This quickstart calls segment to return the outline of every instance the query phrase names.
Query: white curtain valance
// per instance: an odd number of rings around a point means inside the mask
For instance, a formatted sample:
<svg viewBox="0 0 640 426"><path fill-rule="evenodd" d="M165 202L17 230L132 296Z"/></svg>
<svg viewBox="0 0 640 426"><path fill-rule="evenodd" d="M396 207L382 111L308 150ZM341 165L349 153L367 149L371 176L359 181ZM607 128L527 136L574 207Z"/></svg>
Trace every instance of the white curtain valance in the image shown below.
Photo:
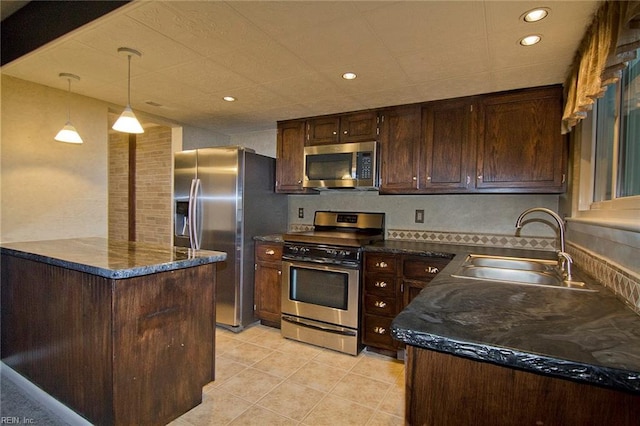
<svg viewBox="0 0 640 426"><path fill-rule="evenodd" d="M615 83L620 79L622 71L627 65L628 61L635 59L637 51L640 47L640 1L611 1L607 0L598 9L582 40L564 86L564 93L565 103L563 115L563 133L567 133L582 119L586 117L596 99L604 95L607 85Z"/></svg>

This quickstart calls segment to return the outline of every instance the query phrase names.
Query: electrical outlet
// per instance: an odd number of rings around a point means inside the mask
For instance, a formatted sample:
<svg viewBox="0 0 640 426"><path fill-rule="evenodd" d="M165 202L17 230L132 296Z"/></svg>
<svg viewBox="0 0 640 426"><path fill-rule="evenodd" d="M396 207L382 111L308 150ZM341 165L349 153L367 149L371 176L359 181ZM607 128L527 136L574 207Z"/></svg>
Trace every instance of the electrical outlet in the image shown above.
<svg viewBox="0 0 640 426"><path fill-rule="evenodd" d="M299 209L298 207L298 218L304 218L304 208L300 207Z"/></svg>
<svg viewBox="0 0 640 426"><path fill-rule="evenodd" d="M424 223L424 210L420 209L416 209L418 210L415 210L415 223Z"/></svg>

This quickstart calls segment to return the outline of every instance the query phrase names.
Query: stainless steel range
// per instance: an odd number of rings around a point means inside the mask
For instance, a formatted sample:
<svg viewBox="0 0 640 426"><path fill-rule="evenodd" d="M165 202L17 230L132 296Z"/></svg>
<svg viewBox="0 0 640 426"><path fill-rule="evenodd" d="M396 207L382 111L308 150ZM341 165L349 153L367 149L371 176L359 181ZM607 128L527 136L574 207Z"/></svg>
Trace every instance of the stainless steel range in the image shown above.
<svg viewBox="0 0 640 426"><path fill-rule="evenodd" d="M282 335L288 338L313 344L354 355L358 354L361 349L360 328L360 298L363 246L384 239L384 213L316 211L313 231L288 233L284 235L282 287Z"/></svg>

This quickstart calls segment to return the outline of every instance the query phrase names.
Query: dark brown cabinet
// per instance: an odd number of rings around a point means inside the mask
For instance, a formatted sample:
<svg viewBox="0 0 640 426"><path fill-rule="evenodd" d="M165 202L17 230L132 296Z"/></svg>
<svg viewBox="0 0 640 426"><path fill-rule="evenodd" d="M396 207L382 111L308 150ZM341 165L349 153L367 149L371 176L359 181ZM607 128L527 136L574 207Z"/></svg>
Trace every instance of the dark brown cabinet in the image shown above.
<svg viewBox="0 0 640 426"><path fill-rule="evenodd" d="M450 259L421 256L402 255L402 309L408 305L445 266L449 263Z"/></svg>
<svg viewBox="0 0 640 426"><path fill-rule="evenodd" d="M640 414L640 395L633 394L534 373L470 359L408 345L406 363L406 402L405 425L434 425L451 426L472 424L479 426L508 425L562 425L567 426L596 425L637 425Z"/></svg>
<svg viewBox="0 0 640 426"><path fill-rule="evenodd" d="M379 109L279 123L278 130L278 192L298 193L313 192L302 188L304 144L311 145L378 140L380 144L380 194L488 193L560 193L565 190L567 151L567 140L561 133L562 91L561 86L547 86Z"/></svg>
<svg viewBox="0 0 640 426"><path fill-rule="evenodd" d="M214 379L215 363L215 289L216 263L118 279L105 277L2 253L1 332L2 361L95 425L137 425L166 424L202 402L202 387Z"/></svg>
<svg viewBox="0 0 640 426"><path fill-rule="evenodd" d="M305 131L305 120L292 120L294 121L278 122L277 138L276 181L275 188L278 193L303 193L308 192L303 186L303 177L304 171L303 162Z"/></svg>
<svg viewBox="0 0 640 426"><path fill-rule="evenodd" d="M394 351L404 346L391 337L391 323L394 317L405 308L434 277L449 263L450 259L445 258L417 255L386 253L374 253L366 252L364 259L364 287L362 303L363 344L371 347L389 351Z"/></svg>
<svg viewBox="0 0 640 426"><path fill-rule="evenodd" d="M282 253L283 245L279 243L263 242L258 241L255 245L255 269L254 288L255 314L262 324L274 327L280 328L281 320L281 293Z"/></svg>
<svg viewBox="0 0 640 426"><path fill-rule="evenodd" d="M425 105L422 112L423 128L421 159L420 165L424 168L419 171L419 189L429 192L456 192L473 190L475 182L475 141L473 129L475 129L474 98L466 99L431 102Z"/></svg>
<svg viewBox="0 0 640 426"><path fill-rule="evenodd" d="M398 312L398 300L399 282L397 277L398 265L398 256L394 254L378 253L365 253L364 262L364 287L362 303L362 337L364 345L391 351L395 350L399 344L391 337L391 322Z"/></svg>
<svg viewBox="0 0 640 426"><path fill-rule="evenodd" d="M421 111L420 105L413 105L387 109L382 111L380 121L381 182L380 193L408 193L418 189L418 173L420 162L420 133Z"/></svg>
<svg viewBox="0 0 640 426"><path fill-rule="evenodd" d="M561 133L560 125L562 112L562 87L545 87L484 96L479 105L476 189L483 192L564 192L565 172L566 157L564 137Z"/></svg>
<svg viewBox="0 0 640 426"><path fill-rule="evenodd" d="M361 112L314 118L307 120L307 145L317 145L356 142L372 141L377 139L377 111L364 111Z"/></svg>

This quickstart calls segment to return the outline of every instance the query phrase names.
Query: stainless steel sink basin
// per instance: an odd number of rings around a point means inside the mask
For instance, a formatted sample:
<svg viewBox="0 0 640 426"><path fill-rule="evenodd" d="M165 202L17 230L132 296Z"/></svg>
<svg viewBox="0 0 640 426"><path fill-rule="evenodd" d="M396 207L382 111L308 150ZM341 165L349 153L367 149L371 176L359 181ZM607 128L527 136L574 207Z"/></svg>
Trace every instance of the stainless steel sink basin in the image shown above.
<svg viewBox="0 0 640 426"><path fill-rule="evenodd" d="M589 291L597 291L585 287L584 283L572 281L568 282L564 280L556 268L558 262L549 260L479 255L472 254L467 257L464 262L452 276L453 277L483 281L488 281L512 284L540 286L562 289Z"/></svg>
<svg viewBox="0 0 640 426"><path fill-rule="evenodd" d="M506 257L479 255L472 254L466 259L465 264L470 266L509 269L527 271L532 271L547 272L552 271L557 264L556 261L543 260L523 258Z"/></svg>

